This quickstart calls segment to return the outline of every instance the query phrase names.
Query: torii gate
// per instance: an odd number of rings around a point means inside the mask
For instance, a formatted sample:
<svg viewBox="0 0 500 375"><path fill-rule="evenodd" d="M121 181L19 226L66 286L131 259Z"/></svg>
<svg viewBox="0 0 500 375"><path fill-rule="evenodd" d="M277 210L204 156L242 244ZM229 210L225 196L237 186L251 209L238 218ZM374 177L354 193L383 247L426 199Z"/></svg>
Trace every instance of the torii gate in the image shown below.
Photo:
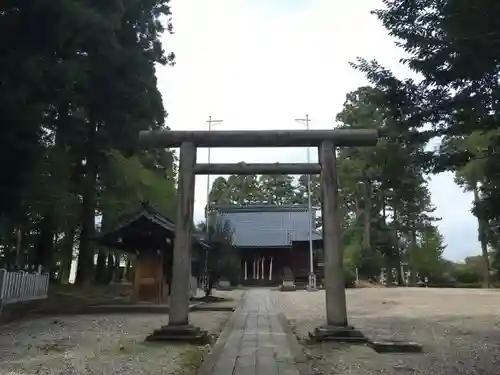
<svg viewBox="0 0 500 375"><path fill-rule="evenodd" d="M315 329L314 336L319 339L364 340L363 334L348 325L343 267L343 252L341 248L341 216L339 210L338 184L336 166L336 147L348 147L375 146L379 136L377 130L367 129L331 129L333 130L251 131L143 131L139 134L139 144L146 148L180 148L178 187L178 198L175 239L173 254L173 273L171 290L169 323L149 336L148 340L170 340L175 339L202 340L207 335L198 328L189 324L189 277L195 185L195 174L321 174L322 213L323 223L323 242L325 258L326 324ZM319 164L310 163L292 164L287 163L263 164L196 164L197 147L318 147L319 155Z"/></svg>

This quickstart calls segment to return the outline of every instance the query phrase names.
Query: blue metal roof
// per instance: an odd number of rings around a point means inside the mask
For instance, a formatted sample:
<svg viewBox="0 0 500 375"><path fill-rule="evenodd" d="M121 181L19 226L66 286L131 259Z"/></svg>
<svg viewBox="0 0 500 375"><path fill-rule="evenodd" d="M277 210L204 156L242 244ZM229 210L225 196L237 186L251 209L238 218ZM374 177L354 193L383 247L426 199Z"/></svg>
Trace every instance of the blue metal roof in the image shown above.
<svg viewBox="0 0 500 375"><path fill-rule="evenodd" d="M315 223L315 211L309 212L307 206L302 205L286 206L264 205L252 205L248 206L226 206L216 207L215 215L221 224L228 223L233 233L233 245L237 247L288 247L295 241L309 241L309 228L312 214L312 223ZM320 240L322 236L315 231L312 231L312 240Z"/></svg>

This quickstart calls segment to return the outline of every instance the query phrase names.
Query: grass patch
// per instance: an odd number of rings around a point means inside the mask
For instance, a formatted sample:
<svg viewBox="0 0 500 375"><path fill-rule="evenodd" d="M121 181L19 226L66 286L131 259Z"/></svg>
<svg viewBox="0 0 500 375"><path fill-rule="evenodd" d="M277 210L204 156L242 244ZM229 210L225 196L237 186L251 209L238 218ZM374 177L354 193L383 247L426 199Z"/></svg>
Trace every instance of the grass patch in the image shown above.
<svg viewBox="0 0 500 375"><path fill-rule="evenodd" d="M186 350L181 353L179 359L179 365L180 369L176 373L176 375L195 375L203 363L205 358L210 352L210 346L206 345L207 346L190 346L186 348Z"/></svg>

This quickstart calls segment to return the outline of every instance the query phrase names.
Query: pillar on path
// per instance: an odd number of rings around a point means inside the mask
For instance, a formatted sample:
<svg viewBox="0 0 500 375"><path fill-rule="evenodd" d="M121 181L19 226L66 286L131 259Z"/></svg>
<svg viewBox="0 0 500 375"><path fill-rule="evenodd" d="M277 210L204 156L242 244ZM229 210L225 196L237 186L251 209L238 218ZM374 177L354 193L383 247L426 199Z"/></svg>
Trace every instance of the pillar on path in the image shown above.
<svg viewBox="0 0 500 375"><path fill-rule="evenodd" d="M273 262L273 258L271 255L270 259L269 268L269 281L273 280L272 279L272 270Z"/></svg>
<svg viewBox="0 0 500 375"><path fill-rule="evenodd" d="M362 341L366 340L360 332L348 325L346 303L345 285L343 271L343 252L341 246L341 217L339 209L339 197L336 164L336 156L335 145L330 141L323 141L319 148L319 161L321 165L321 186L322 206L324 257L324 274L326 294L326 324L315 329L314 333L310 334L312 338L319 340Z"/></svg>
<svg viewBox="0 0 500 375"><path fill-rule="evenodd" d="M172 282L169 307L169 323L152 333L147 339L151 341L191 341L195 342L206 341L207 333L189 324L189 297L191 269L192 228L194 204L195 182L196 148L193 143L185 142L180 146L177 215L175 225L175 239L173 253Z"/></svg>

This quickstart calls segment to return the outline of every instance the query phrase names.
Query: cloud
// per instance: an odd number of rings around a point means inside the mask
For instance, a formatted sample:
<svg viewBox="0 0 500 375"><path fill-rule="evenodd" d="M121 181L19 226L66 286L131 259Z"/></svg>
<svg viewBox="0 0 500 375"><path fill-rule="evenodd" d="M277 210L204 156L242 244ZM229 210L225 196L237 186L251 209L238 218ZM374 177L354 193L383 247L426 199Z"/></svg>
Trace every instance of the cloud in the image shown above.
<svg viewBox="0 0 500 375"><path fill-rule="evenodd" d="M303 11L305 9L310 8L315 1L293 0L275 0L271 1L267 0L247 0L244 2L246 6L261 10L262 12L278 14L283 14L283 13Z"/></svg>
<svg viewBox="0 0 500 375"><path fill-rule="evenodd" d="M366 83L364 76L350 67L349 62L360 56L370 59L374 58L401 77L412 75L399 61L403 55L394 45L384 29L369 11L381 6L381 2L372 0L354 0L347 2L327 0L294 1L234 0L172 0L172 7L175 35L165 35L163 42L166 49L176 53L176 65L172 67L159 67L157 74L168 114L167 123L173 129L207 129L208 115L224 121L214 129L298 129L302 126L293 120L309 114L312 120L310 128L330 128L344 101L346 93ZM266 162L305 161L306 151L295 149L212 149L211 162ZM203 219L206 190L206 177L200 175L197 179L196 190L195 219ZM449 189L453 183L448 177L434 189ZM198 161L207 162L207 150L199 150ZM449 229L445 235L448 242L450 231L456 227L443 219ZM464 216L470 215L466 204L459 204ZM436 193L439 198L447 195Z"/></svg>

